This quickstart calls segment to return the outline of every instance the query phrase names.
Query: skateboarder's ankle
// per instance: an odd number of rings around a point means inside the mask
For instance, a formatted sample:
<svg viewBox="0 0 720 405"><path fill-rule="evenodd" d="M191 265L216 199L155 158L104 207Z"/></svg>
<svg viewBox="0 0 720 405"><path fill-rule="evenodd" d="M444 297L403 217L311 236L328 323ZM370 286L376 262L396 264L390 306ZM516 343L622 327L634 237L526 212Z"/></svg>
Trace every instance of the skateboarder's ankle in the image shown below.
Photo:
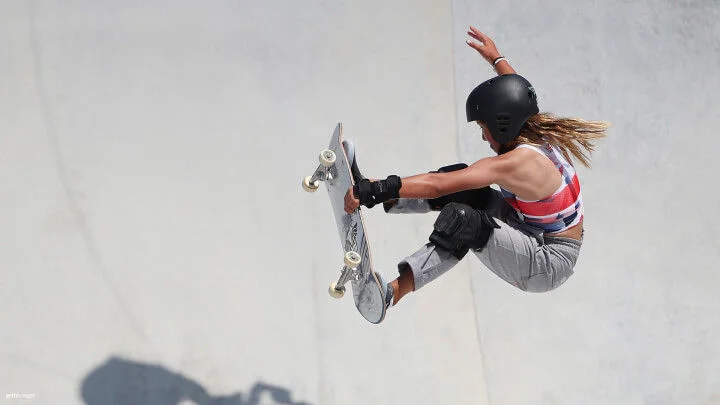
<svg viewBox="0 0 720 405"><path fill-rule="evenodd" d="M396 305L400 298L400 289L398 279L391 281L388 286L393 290L393 299L392 306Z"/></svg>
<svg viewBox="0 0 720 405"><path fill-rule="evenodd" d="M393 305L400 301L400 299L414 290L414 277L412 271L403 271L399 277L390 283L394 291L394 301Z"/></svg>

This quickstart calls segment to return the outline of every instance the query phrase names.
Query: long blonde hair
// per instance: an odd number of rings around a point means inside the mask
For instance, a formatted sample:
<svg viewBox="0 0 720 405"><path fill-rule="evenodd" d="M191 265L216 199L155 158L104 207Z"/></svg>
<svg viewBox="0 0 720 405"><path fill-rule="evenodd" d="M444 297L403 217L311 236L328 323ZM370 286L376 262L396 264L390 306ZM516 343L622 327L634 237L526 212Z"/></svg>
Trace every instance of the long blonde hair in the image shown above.
<svg viewBox="0 0 720 405"><path fill-rule="evenodd" d="M590 121L574 118L561 118L548 113L539 113L529 118L521 129L518 138L504 146L509 150L513 149L520 144L530 144L538 146L548 143L558 148L567 160L571 161L571 155L585 167L590 167L590 156L595 149L595 142L600 139L606 137L610 123L602 121Z"/></svg>

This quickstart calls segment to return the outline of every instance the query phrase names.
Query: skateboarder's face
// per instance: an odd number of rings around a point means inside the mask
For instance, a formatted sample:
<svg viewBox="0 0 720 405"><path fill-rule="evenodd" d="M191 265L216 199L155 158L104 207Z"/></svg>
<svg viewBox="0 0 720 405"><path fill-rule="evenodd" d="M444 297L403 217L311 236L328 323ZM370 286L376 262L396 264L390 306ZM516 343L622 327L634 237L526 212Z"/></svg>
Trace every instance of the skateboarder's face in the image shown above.
<svg viewBox="0 0 720 405"><path fill-rule="evenodd" d="M493 150L497 153L500 149L501 145L494 140L491 135L490 132L487 127L484 123L480 121L476 121L477 124L481 127L482 131L482 139L488 142Z"/></svg>

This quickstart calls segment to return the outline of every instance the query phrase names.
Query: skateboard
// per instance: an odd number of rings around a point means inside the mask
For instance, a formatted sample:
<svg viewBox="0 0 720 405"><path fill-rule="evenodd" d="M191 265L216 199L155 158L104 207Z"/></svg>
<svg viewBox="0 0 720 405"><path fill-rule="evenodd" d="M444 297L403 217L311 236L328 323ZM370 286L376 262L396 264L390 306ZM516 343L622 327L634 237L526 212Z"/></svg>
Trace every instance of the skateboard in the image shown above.
<svg viewBox="0 0 720 405"><path fill-rule="evenodd" d="M348 189L363 178L357 166L356 152L352 141L343 141L342 123L338 123L335 129L327 149L322 150L319 155L320 164L312 175L304 178L302 183L304 191L313 192L317 190L320 182L324 182L328 192L344 256L344 265L338 280L330 284L328 291L331 297L342 298L346 290L345 285L350 283L356 308L367 321L377 324L383 321L386 311L382 286L373 268L364 219L360 208L348 215L344 210L344 198Z"/></svg>

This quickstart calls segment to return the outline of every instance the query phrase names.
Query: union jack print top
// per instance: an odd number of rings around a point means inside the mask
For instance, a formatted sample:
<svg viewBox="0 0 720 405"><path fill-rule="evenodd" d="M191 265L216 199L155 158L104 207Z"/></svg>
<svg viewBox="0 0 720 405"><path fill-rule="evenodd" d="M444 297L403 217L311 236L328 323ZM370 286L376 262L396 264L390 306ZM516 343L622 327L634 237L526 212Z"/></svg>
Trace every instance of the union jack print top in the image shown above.
<svg viewBox="0 0 720 405"><path fill-rule="evenodd" d="M576 171L572 165L555 146L545 144L543 148L532 145L522 144L517 148L527 148L542 154L551 160L560 172L563 180L559 188L550 196L542 200L532 201L523 200L501 187L504 198L516 211L521 219L527 224L541 229L548 233L562 232L576 225L582 220L584 212L580 183Z"/></svg>

